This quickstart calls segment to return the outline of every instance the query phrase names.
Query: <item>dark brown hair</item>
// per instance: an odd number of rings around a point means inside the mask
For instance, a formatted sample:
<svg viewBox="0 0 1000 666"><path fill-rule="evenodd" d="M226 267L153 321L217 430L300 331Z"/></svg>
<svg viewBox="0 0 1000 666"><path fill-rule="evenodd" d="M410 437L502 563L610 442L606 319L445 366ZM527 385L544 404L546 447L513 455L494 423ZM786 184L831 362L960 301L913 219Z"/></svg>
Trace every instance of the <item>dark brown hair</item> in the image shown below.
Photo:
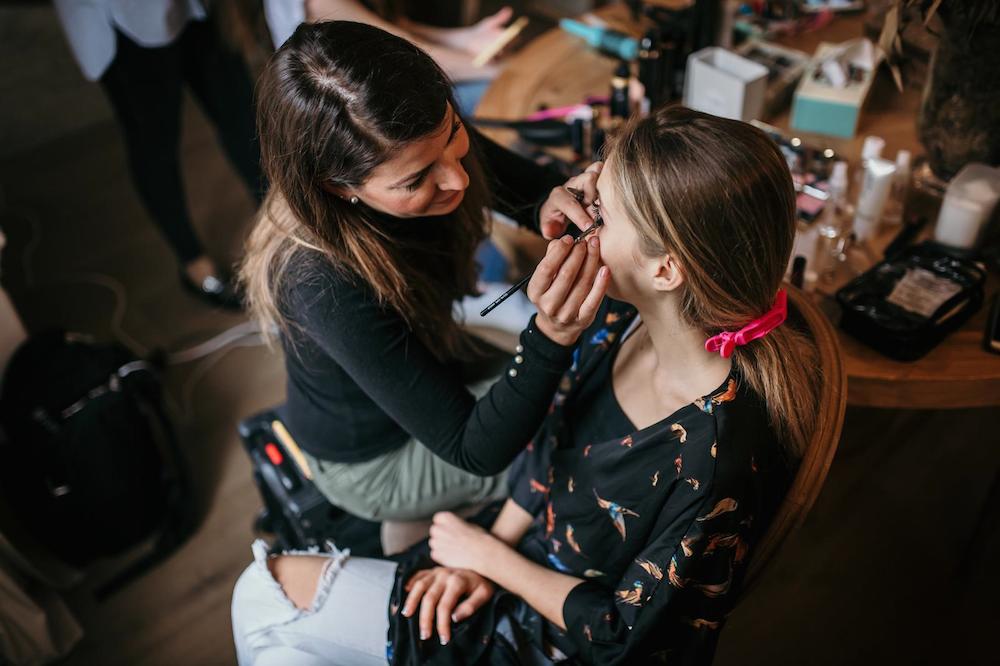
<svg viewBox="0 0 1000 666"><path fill-rule="evenodd" d="M795 195L788 167L777 146L761 131L748 124L673 106L661 109L645 119L631 122L613 142L608 163L611 179L640 238L640 250L649 256L673 255L686 279L682 287L681 316L710 337L724 330L735 331L772 308L789 260L795 229ZM814 427L817 383L815 345L790 327L783 324L764 337L737 348L732 357L738 372L765 401L773 425L793 455L802 454Z"/></svg>
<svg viewBox="0 0 1000 666"><path fill-rule="evenodd" d="M448 78L428 55L405 40L374 27L354 22L335 21L301 25L270 60L258 83L258 122L263 168L272 188L249 240L241 272L252 314L269 330L275 324L286 332L290 317L281 308L286 280L304 279L293 271L318 258L371 288L378 300L399 314L432 353L442 359L465 358L473 347L452 317L455 300L476 292L475 250L487 231L487 192L474 149L461 161L471 180L460 206L443 221L398 220L344 200L330 189L356 187L405 144L434 135L444 122L449 104L456 109Z"/></svg>

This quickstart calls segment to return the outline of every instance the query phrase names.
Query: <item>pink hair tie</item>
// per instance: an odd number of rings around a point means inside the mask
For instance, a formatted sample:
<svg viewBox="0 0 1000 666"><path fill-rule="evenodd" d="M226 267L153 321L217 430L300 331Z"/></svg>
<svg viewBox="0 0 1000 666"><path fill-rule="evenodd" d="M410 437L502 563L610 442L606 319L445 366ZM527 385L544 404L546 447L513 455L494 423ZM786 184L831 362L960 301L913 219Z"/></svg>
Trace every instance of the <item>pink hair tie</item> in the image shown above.
<svg viewBox="0 0 1000 666"><path fill-rule="evenodd" d="M766 335L786 320L787 312L787 295L785 289L780 289L777 293L774 304L769 311L737 331L724 331L708 339L705 344L706 352L719 352L723 358L729 358L737 346L741 346Z"/></svg>

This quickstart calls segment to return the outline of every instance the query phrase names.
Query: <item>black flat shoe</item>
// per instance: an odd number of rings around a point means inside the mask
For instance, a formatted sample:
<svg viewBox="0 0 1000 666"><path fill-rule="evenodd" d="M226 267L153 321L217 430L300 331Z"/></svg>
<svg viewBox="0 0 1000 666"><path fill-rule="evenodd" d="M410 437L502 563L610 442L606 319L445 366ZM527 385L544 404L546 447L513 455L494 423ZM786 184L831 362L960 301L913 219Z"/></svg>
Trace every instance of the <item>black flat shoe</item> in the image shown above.
<svg viewBox="0 0 1000 666"><path fill-rule="evenodd" d="M213 306L236 311L243 310L243 304L239 289L230 281L221 279L215 276L207 276L200 285L196 284L183 270L180 274L181 283L188 292L198 297L205 302Z"/></svg>

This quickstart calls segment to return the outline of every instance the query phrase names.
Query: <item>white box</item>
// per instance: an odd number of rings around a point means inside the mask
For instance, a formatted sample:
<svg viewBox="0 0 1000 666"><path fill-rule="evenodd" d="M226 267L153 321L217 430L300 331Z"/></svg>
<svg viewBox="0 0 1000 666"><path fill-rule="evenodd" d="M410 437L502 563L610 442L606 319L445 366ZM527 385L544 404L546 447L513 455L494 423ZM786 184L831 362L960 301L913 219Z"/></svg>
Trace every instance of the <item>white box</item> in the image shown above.
<svg viewBox="0 0 1000 666"><path fill-rule="evenodd" d="M690 55L687 62L684 90L684 105L690 108L726 118L747 121L759 118L762 114L766 91L768 70L762 65L719 47L708 47Z"/></svg>

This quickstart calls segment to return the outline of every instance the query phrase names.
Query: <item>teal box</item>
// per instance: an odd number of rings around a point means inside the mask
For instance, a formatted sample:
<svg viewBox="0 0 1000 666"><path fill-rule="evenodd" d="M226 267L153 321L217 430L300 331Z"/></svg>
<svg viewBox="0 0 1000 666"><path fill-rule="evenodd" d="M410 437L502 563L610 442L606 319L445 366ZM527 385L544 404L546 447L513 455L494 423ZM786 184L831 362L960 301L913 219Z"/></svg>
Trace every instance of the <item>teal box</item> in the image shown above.
<svg viewBox="0 0 1000 666"><path fill-rule="evenodd" d="M793 129L804 132L848 138L855 136L860 113L875 76L875 70L863 70L863 77L861 81L854 81L841 88L830 85L816 75L823 57L834 50L842 48L840 44L820 43L813 60L800 82L794 95L790 125Z"/></svg>

